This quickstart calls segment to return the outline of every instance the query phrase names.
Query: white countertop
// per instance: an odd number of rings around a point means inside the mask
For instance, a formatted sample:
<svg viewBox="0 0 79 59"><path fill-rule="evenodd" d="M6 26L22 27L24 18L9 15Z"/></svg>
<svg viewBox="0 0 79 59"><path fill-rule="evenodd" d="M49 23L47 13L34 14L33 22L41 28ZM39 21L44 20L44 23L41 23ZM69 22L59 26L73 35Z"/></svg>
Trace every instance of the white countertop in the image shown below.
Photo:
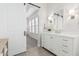
<svg viewBox="0 0 79 59"><path fill-rule="evenodd" d="M43 33L49 34L58 35L71 37L79 37L79 34L75 34L65 33L57 33L49 32L45 32Z"/></svg>

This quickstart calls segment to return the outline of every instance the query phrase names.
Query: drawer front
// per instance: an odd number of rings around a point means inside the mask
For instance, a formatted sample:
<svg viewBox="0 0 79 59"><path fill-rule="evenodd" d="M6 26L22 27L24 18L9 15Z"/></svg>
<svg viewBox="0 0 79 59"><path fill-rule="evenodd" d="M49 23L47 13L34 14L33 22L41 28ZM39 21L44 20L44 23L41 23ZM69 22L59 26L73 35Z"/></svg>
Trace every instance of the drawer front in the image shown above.
<svg viewBox="0 0 79 59"><path fill-rule="evenodd" d="M48 34L50 35L46 35L46 38L48 38L48 40L53 39L54 39L54 37L56 36L52 35Z"/></svg>
<svg viewBox="0 0 79 59"><path fill-rule="evenodd" d="M71 38L65 37L64 39L63 37L61 44L62 42L61 47L61 55L68 56L72 56L73 54L73 39Z"/></svg>
<svg viewBox="0 0 79 59"><path fill-rule="evenodd" d="M61 56L72 56L72 52L70 52L66 50L63 50L62 48L61 52Z"/></svg>
<svg viewBox="0 0 79 59"><path fill-rule="evenodd" d="M62 38L62 43L68 45L72 44L72 39L64 38L63 40Z"/></svg>
<svg viewBox="0 0 79 59"><path fill-rule="evenodd" d="M65 50L72 51L73 49L73 44L69 43L67 44L63 44L62 42L61 47L61 48Z"/></svg>
<svg viewBox="0 0 79 59"><path fill-rule="evenodd" d="M62 45L62 52L63 54L68 56L69 54L69 56L72 55L73 52L72 45Z"/></svg>
<svg viewBox="0 0 79 59"><path fill-rule="evenodd" d="M73 55L73 51L72 46L62 46L61 53L62 56L72 56Z"/></svg>
<svg viewBox="0 0 79 59"><path fill-rule="evenodd" d="M63 47L72 47L73 43L73 38L67 37L62 37L62 38L61 42Z"/></svg>

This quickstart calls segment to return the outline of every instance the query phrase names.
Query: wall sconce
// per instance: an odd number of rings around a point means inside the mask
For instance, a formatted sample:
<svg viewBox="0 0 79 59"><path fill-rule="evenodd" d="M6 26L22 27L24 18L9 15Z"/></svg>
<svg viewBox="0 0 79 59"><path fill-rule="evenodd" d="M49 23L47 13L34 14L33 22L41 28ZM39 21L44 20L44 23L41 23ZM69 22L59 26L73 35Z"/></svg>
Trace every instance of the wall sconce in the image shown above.
<svg viewBox="0 0 79 59"><path fill-rule="evenodd" d="M75 13L75 9L71 9L70 11L69 9L69 14L72 15L76 14Z"/></svg>
<svg viewBox="0 0 79 59"><path fill-rule="evenodd" d="M76 15L76 13L75 9L71 9L73 10L69 10L70 19L75 19Z"/></svg>
<svg viewBox="0 0 79 59"><path fill-rule="evenodd" d="M63 15L57 14L59 13L55 13L53 14L63 18Z"/></svg>
<svg viewBox="0 0 79 59"><path fill-rule="evenodd" d="M52 23L53 21L53 15L50 15L48 18L49 23Z"/></svg>

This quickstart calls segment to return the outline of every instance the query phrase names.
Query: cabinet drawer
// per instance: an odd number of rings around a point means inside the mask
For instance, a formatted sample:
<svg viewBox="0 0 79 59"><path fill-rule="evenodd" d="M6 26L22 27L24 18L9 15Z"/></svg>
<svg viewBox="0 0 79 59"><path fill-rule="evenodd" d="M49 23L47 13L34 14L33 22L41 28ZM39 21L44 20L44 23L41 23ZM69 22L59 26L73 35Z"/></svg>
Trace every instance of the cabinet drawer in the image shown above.
<svg viewBox="0 0 79 59"><path fill-rule="evenodd" d="M73 44L64 44L62 43L61 47L65 49L70 49L68 50L72 49L73 45L72 47Z"/></svg>
<svg viewBox="0 0 79 59"><path fill-rule="evenodd" d="M72 46L73 45L64 45L63 43L61 50L61 54L64 56L72 56L73 51Z"/></svg>
<svg viewBox="0 0 79 59"><path fill-rule="evenodd" d="M69 51L67 52L72 52L73 48L72 50L72 46L62 46L62 50Z"/></svg>
<svg viewBox="0 0 79 59"><path fill-rule="evenodd" d="M65 56L72 56L73 52L73 39L68 37L64 37L62 40L61 47L61 54Z"/></svg>
<svg viewBox="0 0 79 59"><path fill-rule="evenodd" d="M72 45L73 43L73 39L72 38L64 37L66 38L62 38L61 43L66 45L69 46L67 45Z"/></svg>
<svg viewBox="0 0 79 59"><path fill-rule="evenodd" d="M50 41L48 40L53 40L55 38L53 37L55 36L46 34L42 37L42 41L45 42Z"/></svg>
<svg viewBox="0 0 79 59"><path fill-rule="evenodd" d="M72 52L67 51L65 50L61 50L61 55L64 56L72 56Z"/></svg>
<svg viewBox="0 0 79 59"><path fill-rule="evenodd" d="M68 42L65 42L61 44L61 48L65 50L72 51L73 47L73 42L69 40Z"/></svg>
<svg viewBox="0 0 79 59"><path fill-rule="evenodd" d="M46 37L49 39L54 39L54 35L47 35Z"/></svg>

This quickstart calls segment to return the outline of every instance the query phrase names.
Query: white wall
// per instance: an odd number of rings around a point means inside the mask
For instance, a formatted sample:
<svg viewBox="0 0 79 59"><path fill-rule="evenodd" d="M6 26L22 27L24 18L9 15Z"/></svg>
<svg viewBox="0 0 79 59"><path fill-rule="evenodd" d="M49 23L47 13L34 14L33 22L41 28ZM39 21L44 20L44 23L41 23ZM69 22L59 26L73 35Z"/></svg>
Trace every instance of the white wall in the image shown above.
<svg viewBox="0 0 79 59"><path fill-rule="evenodd" d="M63 32L69 33L69 34L79 34L79 25L78 22L79 22L79 14L77 14L78 16L76 18L72 20L72 19L67 18L69 17L69 11L67 11L72 9L77 8L77 10L76 11L79 10L79 4L67 4L67 5L66 4L64 8L66 9L64 10L64 20L65 22L64 22L64 28L63 28ZM79 13L79 11L78 12ZM76 15L76 14L75 14Z"/></svg>
<svg viewBox="0 0 79 59"><path fill-rule="evenodd" d="M26 30L26 23L24 9L24 5L20 3L9 3L11 4L7 3L5 4L0 4L0 35L2 36L3 34L3 38L5 36L9 38L9 50L8 48L9 52L9 55L13 55L26 51L26 40L24 36L24 30Z"/></svg>
<svg viewBox="0 0 79 59"><path fill-rule="evenodd" d="M48 15L48 17L51 13L56 11L57 10L63 9L64 13L63 11L64 15L64 17L63 21L64 19L63 30L64 33L68 33L79 34L79 24L77 23L76 22L75 20L76 20L77 20L77 22L79 22L78 19L79 19L79 18L77 18L74 20L72 21L65 22L67 21L65 20L68 20L69 13L68 10L75 8L77 8L79 10L79 4L75 3L50 3L52 4L47 4L47 8L48 12L47 10ZM79 17L79 14L78 15ZM70 25L70 23L71 23L71 24ZM79 11L78 11L78 12L79 12Z"/></svg>
<svg viewBox="0 0 79 59"><path fill-rule="evenodd" d="M0 4L0 37L3 37L1 36L6 37L7 37L7 24L6 13L7 13L6 10L6 5L4 4Z"/></svg>

